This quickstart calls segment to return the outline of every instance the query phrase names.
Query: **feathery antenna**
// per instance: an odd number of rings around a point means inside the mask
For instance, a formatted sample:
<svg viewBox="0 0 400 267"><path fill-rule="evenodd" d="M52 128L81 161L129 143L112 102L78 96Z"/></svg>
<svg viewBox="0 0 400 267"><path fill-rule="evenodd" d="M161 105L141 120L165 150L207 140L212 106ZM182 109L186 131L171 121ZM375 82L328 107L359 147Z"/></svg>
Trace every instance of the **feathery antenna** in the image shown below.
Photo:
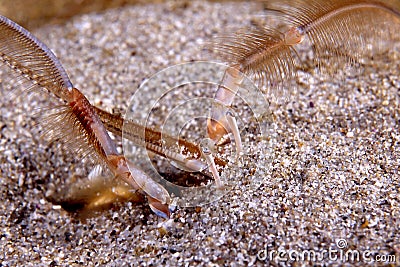
<svg viewBox="0 0 400 267"><path fill-rule="evenodd" d="M243 76L236 73L247 74L254 78L263 93L277 98L293 91L295 87L294 80L297 74L297 69L302 67L296 52L296 46L308 37L314 51L314 57L318 69L334 73L346 64L355 64L368 55L367 51L372 48L372 53L387 41L397 41L400 36L400 2L391 1L385 2L370 0L273 0L266 2L267 8L281 18L285 23L283 31L266 26L241 30L233 34L215 38L213 45L213 50L229 64L215 97L216 101L211 110L207 128L210 138L217 142L227 133L234 133L236 145L240 149L241 142L238 129L234 120L228 120L226 116L227 111L239 89ZM233 67L236 71L232 71Z"/></svg>

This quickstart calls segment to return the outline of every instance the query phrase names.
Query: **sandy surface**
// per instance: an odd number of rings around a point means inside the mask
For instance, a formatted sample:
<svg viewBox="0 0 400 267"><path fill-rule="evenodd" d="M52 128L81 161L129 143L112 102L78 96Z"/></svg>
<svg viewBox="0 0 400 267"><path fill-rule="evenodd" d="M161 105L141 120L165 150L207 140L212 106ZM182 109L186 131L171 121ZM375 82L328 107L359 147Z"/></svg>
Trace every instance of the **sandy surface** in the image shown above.
<svg viewBox="0 0 400 267"><path fill-rule="evenodd" d="M277 259L277 250L284 259L291 250L293 256L313 252L331 251L335 257L326 256L315 264L351 264L364 266L366 261L381 256L395 255L400 264L400 232L399 170L400 164L399 49L375 56L376 61L363 68L360 74L338 79L317 74L311 69L301 73L298 90L287 104L270 106L271 115L259 122L266 130L263 137L253 137L249 128L245 138L245 155L236 163L232 163L223 172L223 178L233 182L233 187L219 200L199 207L179 208L167 222L152 213L146 204L123 203L84 219L63 209L49 201L49 195L80 176L87 176L87 171L92 167L54 143L50 145L40 137L41 128L35 126L41 118L36 107L46 106L49 99L38 96L7 99L3 90L0 106L1 207L0 266L141 266L200 266L288 265L288 261ZM39 28L34 33L55 52L62 62L75 86L81 89L92 102L105 108L124 110L128 107L130 97L143 80L168 66L199 59L214 59L200 48L214 35L259 22L263 7L256 4L242 3L215 4L196 2L186 5L175 3L131 7L75 17L64 25ZM350 251L365 255L364 262L345 260L339 255ZM311 265L311 260L290 262L294 266ZM251 118L243 117L240 127L251 124ZM241 102L234 106L239 111L244 109ZM265 258L265 249L272 257Z"/></svg>

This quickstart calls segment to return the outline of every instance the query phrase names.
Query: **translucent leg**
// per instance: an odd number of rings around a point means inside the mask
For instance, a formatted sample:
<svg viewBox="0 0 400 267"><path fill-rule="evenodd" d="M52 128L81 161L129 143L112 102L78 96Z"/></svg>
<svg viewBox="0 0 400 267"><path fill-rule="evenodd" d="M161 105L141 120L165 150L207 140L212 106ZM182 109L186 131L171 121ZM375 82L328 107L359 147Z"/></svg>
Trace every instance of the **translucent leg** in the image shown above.
<svg viewBox="0 0 400 267"><path fill-rule="evenodd" d="M217 167L215 164L215 161L210 148L211 147L213 146L213 141L208 139L206 139L201 145L202 154L206 161L208 166L208 168L212 174L215 181L215 186L216 184L217 188L222 188L222 182L218 172Z"/></svg>
<svg viewBox="0 0 400 267"><path fill-rule="evenodd" d="M239 157L241 152L242 152L242 143L236 119L232 113L233 112L227 111L226 114L226 118L230 129L234 137L235 142L236 146L236 156Z"/></svg>
<svg viewBox="0 0 400 267"><path fill-rule="evenodd" d="M236 119L229 110L230 107L238 91L243 80L243 74L238 70L237 66L227 67L223 78L215 96L215 103L213 104L210 116L208 120L207 128L209 137L217 143L222 139L225 134L229 133L233 134L237 150L237 157L242 150L242 144Z"/></svg>

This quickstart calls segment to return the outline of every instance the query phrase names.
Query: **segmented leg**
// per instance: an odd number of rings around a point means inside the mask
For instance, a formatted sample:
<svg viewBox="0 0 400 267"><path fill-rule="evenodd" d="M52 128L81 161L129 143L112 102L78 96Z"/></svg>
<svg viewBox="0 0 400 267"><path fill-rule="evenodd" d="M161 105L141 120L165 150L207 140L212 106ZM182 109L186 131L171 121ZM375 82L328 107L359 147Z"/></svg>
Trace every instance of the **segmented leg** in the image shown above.
<svg viewBox="0 0 400 267"><path fill-rule="evenodd" d="M207 125L208 136L217 143L228 133L232 133L233 134L236 147L237 156L242 150L242 144L240 134L236 120L232 113L229 109L237 93L244 78L243 74L238 69L239 66L231 66L233 67L228 67L224 74L222 81L218 88L215 98L215 102L212 108L210 116Z"/></svg>
<svg viewBox="0 0 400 267"><path fill-rule="evenodd" d="M64 139L69 138L74 140L78 149L74 152L85 150L93 151L95 155L109 167L116 177L122 179L133 187L146 193L149 197L150 208L162 217L169 217L169 206L170 198L168 192L160 185L156 183L143 172L118 153L114 144L94 108L80 91L73 86L66 72L57 58L49 48L25 29L9 19L0 15L0 59L14 71L31 83L47 90L64 102L60 109L59 116L54 116L55 120L47 122L51 127L50 132Z"/></svg>

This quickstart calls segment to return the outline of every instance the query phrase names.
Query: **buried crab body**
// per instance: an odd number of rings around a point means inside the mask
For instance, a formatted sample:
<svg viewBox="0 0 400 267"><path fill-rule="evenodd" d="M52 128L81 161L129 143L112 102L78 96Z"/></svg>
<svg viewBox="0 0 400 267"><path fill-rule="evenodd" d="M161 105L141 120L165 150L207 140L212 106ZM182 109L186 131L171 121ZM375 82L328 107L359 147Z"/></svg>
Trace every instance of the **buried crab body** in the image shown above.
<svg viewBox="0 0 400 267"><path fill-rule="evenodd" d="M253 29L220 39L215 44L216 49L225 56L229 64L215 94L215 100L207 121L207 132L213 144L221 144L228 133L232 134L236 145L236 152L239 156L242 148L241 138L236 118L230 109L246 75L254 76L261 85L273 85L278 84L277 88L284 92L290 92L291 88L287 88L281 85L296 76L295 58L296 54L295 46L303 42L305 37L309 38L314 50L318 69L322 66L321 61L326 57L338 62L343 58L350 63L359 56L357 51L362 51L369 35L381 37L385 32L370 22L378 20L384 27L388 21L399 22L400 14L396 7L391 8L377 1L361 0L326 0L311 0L275 1L279 5L274 9L289 21L288 30L282 32L272 28ZM7 18L0 16L0 60L37 87L46 89L64 102L59 113L49 122L51 137L55 139L74 139L78 145L73 152L90 151L113 172L114 177L125 182L135 189L145 194L153 211L162 217L170 217L171 198L167 190L130 161L118 153L107 131L122 136L123 124L127 125L124 137L154 153L170 160L182 168L198 172L209 171L215 179L215 183L219 189L222 185L216 165L225 166L226 162L214 156L207 144L199 146L178 138L171 137L150 128L125 120L120 116L103 111L91 105L78 89L74 89L65 71L56 57L47 47L27 31ZM165 137L190 152L176 151L162 144ZM398 38L399 31L395 30L386 32ZM332 69L337 70L336 64L332 64Z"/></svg>

